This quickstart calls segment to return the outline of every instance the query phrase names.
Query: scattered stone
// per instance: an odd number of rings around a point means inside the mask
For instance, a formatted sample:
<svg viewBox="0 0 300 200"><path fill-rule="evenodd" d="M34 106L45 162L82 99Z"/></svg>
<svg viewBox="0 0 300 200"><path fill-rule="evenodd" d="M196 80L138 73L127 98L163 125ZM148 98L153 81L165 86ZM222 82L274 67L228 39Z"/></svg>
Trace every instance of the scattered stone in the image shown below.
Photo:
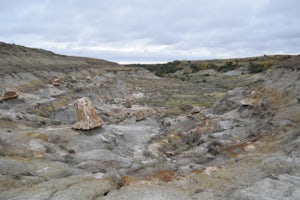
<svg viewBox="0 0 300 200"><path fill-rule="evenodd" d="M132 100L127 99L124 103L123 105L127 108L131 108L133 105L133 104Z"/></svg>
<svg viewBox="0 0 300 200"><path fill-rule="evenodd" d="M60 86L63 82L63 81L59 79L55 79L52 81L52 85L55 86Z"/></svg>
<svg viewBox="0 0 300 200"><path fill-rule="evenodd" d="M2 97L2 101L3 99L4 101L16 98L19 96L18 91L14 88L6 88L4 93Z"/></svg>
<svg viewBox="0 0 300 200"><path fill-rule="evenodd" d="M221 169L222 169L222 167L210 166L208 168L207 166L204 170L204 173L210 176L212 175L212 173L217 171Z"/></svg>
<svg viewBox="0 0 300 200"><path fill-rule="evenodd" d="M162 123L164 126L171 126L171 122L166 120L163 120Z"/></svg>
<svg viewBox="0 0 300 200"><path fill-rule="evenodd" d="M70 149L67 151L71 154L75 154L77 152L73 149Z"/></svg>
<svg viewBox="0 0 300 200"><path fill-rule="evenodd" d="M139 111L135 114L136 118L136 121L140 121L146 118L147 116L148 118L148 112L146 111Z"/></svg>
<svg viewBox="0 0 300 200"><path fill-rule="evenodd" d="M247 152L251 152L255 151L256 147L252 144L249 144L245 146L244 145L243 150Z"/></svg>
<svg viewBox="0 0 300 200"><path fill-rule="evenodd" d="M75 101L75 107L77 115L77 123L76 123L71 127L74 129L89 130L100 127L104 124L103 120L98 116L94 107L88 97L84 97Z"/></svg>
<svg viewBox="0 0 300 200"><path fill-rule="evenodd" d="M148 150L150 154L155 156L158 157L160 156L160 150L162 147L160 143L156 142L154 143L153 143L148 146Z"/></svg>
<svg viewBox="0 0 300 200"><path fill-rule="evenodd" d="M196 114L201 112L202 108L198 106L194 106L191 112L192 114Z"/></svg>
<svg viewBox="0 0 300 200"><path fill-rule="evenodd" d="M174 151L166 151L165 153L167 157L171 157L175 155Z"/></svg>
<svg viewBox="0 0 300 200"><path fill-rule="evenodd" d="M140 92L138 93L134 93L132 94L132 98L138 100L138 99L142 99L144 97L144 93Z"/></svg>
<svg viewBox="0 0 300 200"><path fill-rule="evenodd" d="M91 81L92 80L91 76L87 76L85 77L86 81Z"/></svg>

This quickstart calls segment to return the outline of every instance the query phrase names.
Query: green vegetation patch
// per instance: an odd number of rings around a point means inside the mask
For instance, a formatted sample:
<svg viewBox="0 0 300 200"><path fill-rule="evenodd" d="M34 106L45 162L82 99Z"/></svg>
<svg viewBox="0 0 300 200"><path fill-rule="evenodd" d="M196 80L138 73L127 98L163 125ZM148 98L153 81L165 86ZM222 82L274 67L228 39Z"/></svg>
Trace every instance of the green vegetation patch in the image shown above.
<svg viewBox="0 0 300 200"><path fill-rule="evenodd" d="M141 67L146 69L154 73L158 76L162 77L169 76L177 71L182 70L184 75L188 75L203 70L213 69L219 72L225 72L241 68L242 67L248 68L250 73L258 73L266 70L274 66L279 64L284 61L293 57L290 55L263 55L265 56L256 57L229 59L204 60L195 61L185 60L180 61L176 60L175 61L162 64L132 64L126 66L133 67ZM181 77L182 81L188 80L188 77Z"/></svg>
<svg viewBox="0 0 300 200"><path fill-rule="evenodd" d="M152 72L156 75L162 77L167 74L174 73L179 70L182 69L183 66L182 66L180 61L172 61L174 62L170 62L162 64L133 64L128 66L133 67L142 67Z"/></svg>

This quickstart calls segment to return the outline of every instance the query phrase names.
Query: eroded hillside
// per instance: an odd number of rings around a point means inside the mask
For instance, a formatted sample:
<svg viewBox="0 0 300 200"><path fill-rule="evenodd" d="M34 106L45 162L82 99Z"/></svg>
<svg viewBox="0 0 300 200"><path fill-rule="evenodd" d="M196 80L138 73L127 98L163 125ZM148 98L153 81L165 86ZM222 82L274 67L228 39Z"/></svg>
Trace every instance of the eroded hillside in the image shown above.
<svg viewBox="0 0 300 200"><path fill-rule="evenodd" d="M142 68L123 66L102 60L62 56L46 51L0 43L0 92L4 94L0 103L0 199L34 199L38 200L77 199L214 199L299 199L300 175L299 147L300 117L300 56L285 58L262 73L250 73L244 68L238 68L225 72L218 72L211 69L189 74L171 74L167 77L159 77ZM72 125L77 121L74 101L83 97L89 97L98 115L104 122L103 127L85 131L72 129Z"/></svg>

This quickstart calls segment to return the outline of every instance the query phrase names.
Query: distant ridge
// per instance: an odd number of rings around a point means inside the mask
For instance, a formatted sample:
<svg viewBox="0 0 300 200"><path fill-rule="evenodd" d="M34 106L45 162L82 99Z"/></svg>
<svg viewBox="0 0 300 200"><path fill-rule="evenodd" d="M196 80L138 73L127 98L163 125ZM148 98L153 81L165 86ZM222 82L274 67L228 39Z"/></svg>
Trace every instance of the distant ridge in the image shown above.
<svg viewBox="0 0 300 200"><path fill-rule="evenodd" d="M117 63L108 61L101 59L88 58L84 57L80 57L61 55L55 53L47 50L35 48L31 48L19 45L0 42L0 70L9 70L11 71L17 68L19 72L20 69L25 71L32 70L35 68L47 67L51 68L72 67L92 67L90 66L96 67L119 66Z"/></svg>

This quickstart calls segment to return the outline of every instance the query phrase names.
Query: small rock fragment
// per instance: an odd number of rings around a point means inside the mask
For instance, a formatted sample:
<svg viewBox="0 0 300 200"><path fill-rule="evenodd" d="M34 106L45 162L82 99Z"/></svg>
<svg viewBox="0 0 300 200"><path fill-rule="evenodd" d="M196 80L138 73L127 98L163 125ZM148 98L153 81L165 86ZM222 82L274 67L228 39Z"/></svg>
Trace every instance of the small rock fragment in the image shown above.
<svg viewBox="0 0 300 200"><path fill-rule="evenodd" d="M136 121L140 121L144 119L148 116L148 112L146 111L139 111L135 114L136 118Z"/></svg>
<svg viewBox="0 0 300 200"><path fill-rule="evenodd" d="M60 86L63 82L59 79L55 79L52 81L52 85L55 86Z"/></svg>
<svg viewBox="0 0 300 200"><path fill-rule="evenodd" d="M85 79L87 81L91 81L92 80L91 76L86 76Z"/></svg>
<svg viewBox="0 0 300 200"><path fill-rule="evenodd" d="M144 93L140 92L136 93L134 93L132 94L132 98L136 100L142 99L144 97Z"/></svg>
<svg viewBox="0 0 300 200"><path fill-rule="evenodd" d="M77 115L77 123L76 123L71 127L74 129L89 130L100 127L104 124L103 120L98 116L94 107L88 97L84 97L75 101L75 107Z"/></svg>
<svg viewBox="0 0 300 200"><path fill-rule="evenodd" d="M2 100L6 101L7 100L17 98L19 96L18 91L14 88L6 88L4 93L2 97Z"/></svg>
<svg viewBox="0 0 300 200"><path fill-rule="evenodd" d="M243 147L243 149L244 151L249 152L253 152L256 148L253 144L249 144Z"/></svg>
<svg viewBox="0 0 300 200"><path fill-rule="evenodd" d="M196 114L201 112L202 108L198 106L194 106L192 110L191 111L192 114Z"/></svg>
<svg viewBox="0 0 300 200"><path fill-rule="evenodd" d="M210 176L212 175L212 173L217 171L222 168L220 167L212 166L208 166L210 167L206 167L204 170L204 173Z"/></svg>
<svg viewBox="0 0 300 200"><path fill-rule="evenodd" d="M131 108L133 105L132 100L128 99L124 102L124 104L123 105L127 108Z"/></svg>

